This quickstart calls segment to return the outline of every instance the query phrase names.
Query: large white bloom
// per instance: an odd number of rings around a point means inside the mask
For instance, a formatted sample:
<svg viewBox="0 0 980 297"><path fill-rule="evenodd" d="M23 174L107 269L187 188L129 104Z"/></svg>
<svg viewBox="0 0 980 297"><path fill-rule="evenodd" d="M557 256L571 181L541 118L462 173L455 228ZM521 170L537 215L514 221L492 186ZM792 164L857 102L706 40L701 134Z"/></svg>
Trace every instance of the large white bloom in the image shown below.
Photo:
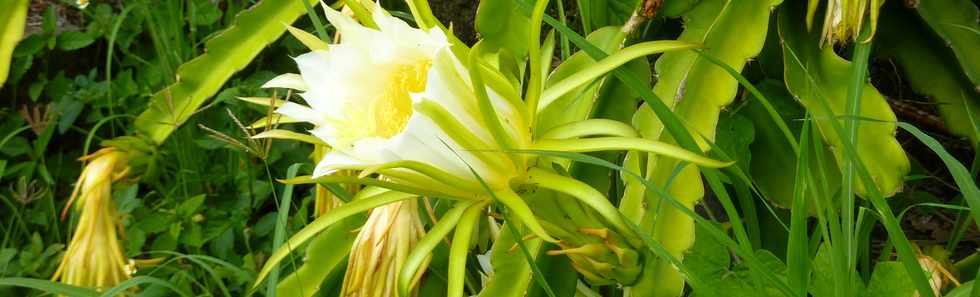
<svg viewBox="0 0 980 297"><path fill-rule="evenodd" d="M303 92L301 96L309 106L289 102L277 109L278 113L316 126L309 132L334 148L318 163L313 176L318 177L343 168L363 168L396 161L417 161L475 183L475 179L467 164L492 186L506 186L509 179L524 170L503 154L483 120L467 69L451 50L445 34L438 28L426 31L410 27L404 21L388 15L379 7L374 8L373 18L379 29L364 27L353 19L324 6L329 21L338 29L342 42L329 45L328 50L316 50L296 57L301 81L294 78L291 83L278 83L271 86L290 86ZM488 96L509 137L519 146L529 142L529 132L517 109L492 88L487 88Z"/></svg>

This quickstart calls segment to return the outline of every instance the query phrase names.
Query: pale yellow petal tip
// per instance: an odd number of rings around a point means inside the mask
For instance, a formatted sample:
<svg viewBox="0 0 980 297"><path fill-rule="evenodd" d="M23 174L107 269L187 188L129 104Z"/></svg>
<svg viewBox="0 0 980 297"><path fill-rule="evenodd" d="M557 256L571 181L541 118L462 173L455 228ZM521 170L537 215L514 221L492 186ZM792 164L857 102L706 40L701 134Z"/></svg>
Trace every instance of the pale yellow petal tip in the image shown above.
<svg viewBox="0 0 980 297"><path fill-rule="evenodd" d="M76 2L77 6L81 9L85 9L89 4L89 1L87 0L79 0Z"/></svg>
<svg viewBox="0 0 980 297"><path fill-rule="evenodd" d="M312 51L317 50L328 50L328 44L316 36L308 32L284 23L288 32L295 38Z"/></svg>
<svg viewBox="0 0 980 297"><path fill-rule="evenodd" d="M261 86L261 88L284 88L291 89L299 91L306 91L308 87L305 81L300 74L290 73L286 73L278 76L270 80Z"/></svg>

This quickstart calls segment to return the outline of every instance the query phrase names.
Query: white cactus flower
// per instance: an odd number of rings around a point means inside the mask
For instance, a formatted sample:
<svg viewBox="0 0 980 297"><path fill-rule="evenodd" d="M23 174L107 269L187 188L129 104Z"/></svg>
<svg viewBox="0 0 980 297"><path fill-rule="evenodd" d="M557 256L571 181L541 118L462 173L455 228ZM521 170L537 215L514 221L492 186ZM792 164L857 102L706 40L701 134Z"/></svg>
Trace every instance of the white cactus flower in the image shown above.
<svg viewBox="0 0 980 297"><path fill-rule="evenodd" d="M301 75L284 75L270 82L266 87L289 87L302 91L301 96L308 105L288 102L275 111L287 117L314 124L311 134L333 147L316 166L314 177L324 176L340 169L361 169L397 161L412 161L427 165L473 183L477 182L468 165L493 187L502 187L519 172L514 163L500 151L501 146L485 126L467 70L451 50L445 34L439 29L425 31L411 27L401 20L387 14L379 7L374 8L373 18L379 29L366 28L349 17L324 6L328 19L340 32L342 41L323 50L315 50L295 58ZM517 108L488 87L488 95L506 131L515 143L526 143L530 138L528 129Z"/></svg>

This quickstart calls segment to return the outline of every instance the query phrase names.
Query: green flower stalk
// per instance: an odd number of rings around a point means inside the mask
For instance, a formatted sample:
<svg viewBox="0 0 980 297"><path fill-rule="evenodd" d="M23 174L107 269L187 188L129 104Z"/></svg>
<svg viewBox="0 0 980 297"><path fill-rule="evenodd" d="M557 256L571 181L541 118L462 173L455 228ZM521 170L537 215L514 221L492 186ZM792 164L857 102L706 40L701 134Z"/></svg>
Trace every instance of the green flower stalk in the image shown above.
<svg viewBox="0 0 980 297"><path fill-rule="evenodd" d="M94 288L100 291L114 286L129 279L134 270L134 266L122 252L118 231L120 227L112 197L112 183L126 177L129 172L126 153L111 147L102 149L79 160L88 161L77 182L66 210L74 203L80 214L77 228L57 270L51 279L70 285Z"/></svg>
<svg viewBox="0 0 980 297"><path fill-rule="evenodd" d="M352 248L342 289L341 296L364 297L377 297L396 296L396 285L398 276L410 252L416 245L425 232L419 216L418 205L414 199L390 204L373 209L368 219L356 238ZM424 266L413 278L413 288L424 270ZM417 296L417 290L412 289L411 296Z"/></svg>

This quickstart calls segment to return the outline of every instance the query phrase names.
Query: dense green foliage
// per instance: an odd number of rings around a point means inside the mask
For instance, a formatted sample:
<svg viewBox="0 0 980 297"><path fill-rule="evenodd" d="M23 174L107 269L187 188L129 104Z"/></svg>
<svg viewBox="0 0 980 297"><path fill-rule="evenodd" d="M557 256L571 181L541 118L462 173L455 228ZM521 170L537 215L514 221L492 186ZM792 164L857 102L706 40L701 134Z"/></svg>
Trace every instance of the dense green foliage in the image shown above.
<svg viewBox="0 0 980 297"><path fill-rule="evenodd" d="M457 79L474 88L475 117L514 162L534 160L505 190L493 189L468 163L479 184L422 163L404 162L359 169L367 173L310 177L327 144L307 134L309 126L273 112L284 101L304 101L283 86L297 70L294 58L341 37L317 2L296 0L149 0L95 1L84 6L64 0L0 0L0 37L0 177L0 296L131 294L141 296L336 296L346 289L345 273L370 210L412 200L425 231L389 279L400 295L423 296L787 296L978 296L972 281L980 277L980 192L976 183L980 167L980 91L977 87L979 38L976 1L888 2L849 0L847 5L872 5L851 28L823 28L824 17L803 21L831 1L711 0L510 0L452 1L478 7L476 15L446 20L454 11L430 11L439 0L379 1L389 14L422 29L480 32L478 40L448 38L468 75ZM112 183L111 197L127 267L136 269L130 279L114 286L83 288L51 281L81 220L71 206L84 164L78 160L106 146L127 156L128 167ZM506 120L490 97L528 101L529 107L514 114L529 117L527 146L507 138ZM378 176L398 175L398 169L413 169L454 187L418 187ZM375 28L371 0L328 4ZM428 105L443 126L462 127L455 115ZM850 39L827 42L827 30L853 30ZM320 213L324 197L342 206ZM361 192L351 191L350 184L367 185Z"/></svg>

